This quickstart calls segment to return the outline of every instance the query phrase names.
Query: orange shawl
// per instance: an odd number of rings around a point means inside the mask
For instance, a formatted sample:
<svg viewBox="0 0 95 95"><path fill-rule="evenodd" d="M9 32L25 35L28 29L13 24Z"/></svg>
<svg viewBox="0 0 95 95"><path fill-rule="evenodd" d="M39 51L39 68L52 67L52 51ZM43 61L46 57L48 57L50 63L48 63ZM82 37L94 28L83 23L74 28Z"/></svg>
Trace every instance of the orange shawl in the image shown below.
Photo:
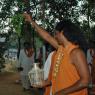
<svg viewBox="0 0 95 95"><path fill-rule="evenodd" d="M67 88L71 86L75 83L80 79L79 75L74 65L71 63L70 58L70 54L73 49L78 48L78 46L71 44L69 45L67 46L69 47L63 48L64 47L60 46L57 52L55 57L53 70L52 77L52 93L53 95L57 92L65 88ZM71 94L67 94L70 95L87 95L87 89L83 89L83 90L78 91Z"/></svg>

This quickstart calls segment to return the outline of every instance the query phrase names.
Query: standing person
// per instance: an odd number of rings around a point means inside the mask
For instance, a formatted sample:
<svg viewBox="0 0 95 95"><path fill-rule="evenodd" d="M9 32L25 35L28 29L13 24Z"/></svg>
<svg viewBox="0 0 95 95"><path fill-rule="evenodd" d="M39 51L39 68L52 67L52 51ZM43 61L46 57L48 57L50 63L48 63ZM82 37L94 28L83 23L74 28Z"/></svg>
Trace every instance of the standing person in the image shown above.
<svg viewBox="0 0 95 95"><path fill-rule="evenodd" d="M91 93L93 95L95 94L95 49L92 50L94 50L93 59L91 71L92 82L92 86Z"/></svg>
<svg viewBox="0 0 95 95"><path fill-rule="evenodd" d="M30 89L30 84L28 76L28 72L29 72L31 68L33 63L34 63L34 55L33 48L32 48L30 43L29 42L25 42L24 45L24 50L23 48L20 52L19 59L18 67L17 65L19 72L20 70L20 74L21 78L20 76L21 80L21 81L23 88L25 91Z"/></svg>
<svg viewBox="0 0 95 95"><path fill-rule="evenodd" d="M94 53L94 49L93 48L89 48L87 51L87 60L90 72L91 74L91 70L93 62Z"/></svg>
<svg viewBox="0 0 95 95"><path fill-rule="evenodd" d="M90 76L88 67L86 58L84 53L82 49L82 45L83 47L85 43L83 43L84 39L81 37L83 36L79 28L73 23L69 20L65 20L61 21L56 25L55 30L55 38L50 35L46 30L41 27L35 22L33 20L29 14L25 13L24 14L25 20L30 22L33 28L35 28L35 29L43 39L50 43L57 51L52 63L53 64L51 74L51 76L49 80L43 82L43 84L38 86L38 85L33 86L36 87L44 87L51 86L52 91L53 92L49 94L52 95L88 95L87 91L88 83L89 85ZM45 95L49 95L47 94L45 93Z"/></svg>
<svg viewBox="0 0 95 95"><path fill-rule="evenodd" d="M52 51L48 56L44 65L44 80L46 81L50 81L51 80L51 76L52 66L53 59L56 53L56 51ZM45 95L50 95L51 91L51 87L49 86L48 85L45 91Z"/></svg>
<svg viewBox="0 0 95 95"><path fill-rule="evenodd" d="M54 51L52 51L48 56L45 62L44 67L44 80L47 80L48 78L51 66L52 57L54 53Z"/></svg>
<svg viewBox="0 0 95 95"><path fill-rule="evenodd" d="M87 61L89 68L90 73L90 77L91 81L90 79L90 84L94 84L92 83L93 77L92 78L93 74L92 72L95 70L93 69L92 69L94 61L93 58L94 60L94 48L88 48L87 51ZM93 87L91 86L89 86L89 95L91 92Z"/></svg>

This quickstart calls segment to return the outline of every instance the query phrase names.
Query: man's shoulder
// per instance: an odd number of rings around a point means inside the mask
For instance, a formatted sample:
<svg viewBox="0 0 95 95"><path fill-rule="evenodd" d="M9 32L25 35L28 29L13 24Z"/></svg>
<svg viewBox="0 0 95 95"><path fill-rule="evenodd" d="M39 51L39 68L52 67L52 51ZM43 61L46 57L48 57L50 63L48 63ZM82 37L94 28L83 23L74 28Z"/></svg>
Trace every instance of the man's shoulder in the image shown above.
<svg viewBox="0 0 95 95"><path fill-rule="evenodd" d="M79 48L77 48L73 50L72 51L70 54L70 58L73 59L78 59L84 57L82 58L86 57L86 56L83 50Z"/></svg>

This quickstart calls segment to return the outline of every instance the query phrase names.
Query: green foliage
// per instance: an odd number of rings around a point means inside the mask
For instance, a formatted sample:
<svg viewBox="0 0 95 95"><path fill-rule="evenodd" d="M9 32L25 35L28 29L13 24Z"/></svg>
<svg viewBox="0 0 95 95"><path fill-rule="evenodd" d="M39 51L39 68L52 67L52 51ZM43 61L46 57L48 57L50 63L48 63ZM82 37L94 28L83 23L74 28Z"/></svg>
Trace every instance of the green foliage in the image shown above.
<svg viewBox="0 0 95 95"><path fill-rule="evenodd" d="M54 28L55 24L58 20L61 20L65 18L68 18L75 22L79 22L78 21L79 16L84 15L86 17L90 18L91 21L95 21L95 6L94 8L95 3L92 3L95 1L91 0L45 0L46 1L40 0L2 0L2 2L0 2L1 7L0 18L1 18L0 21L2 20L6 20L6 18L13 16L12 19L12 23L10 24L13 24L13 27L19 36L21 35L21 28L22 22L22 18L19 14L19 17L17 13L14 9L14 7L17 7L18 9L18 13L22 13L24 9L29 9L32 14L32 15L36 20L41 21L44 27L51 32ZM88 25L89 19L87 23L87 24L80 24L82 27L85 33L85 34L89 35L91 33L87 33L89 30L87 25ZM82 1L82 5L81 6L77 5L79 4L79 1ZM0 26L1 28L1 24L3 26L5 25L1 23Z"/></svg>
<svg viewBox="0 0 95 95"><path fill-rule="evenodd" d="M1 2L1 7L0 18L3 18L4 19L10 16L11 14L11 6L12 6L14 1L12 0L5 0Z"/></svg>
<svg viewBox="0 0 95 95"><path fill-rule="evenodd" d="M18 35L19 36L21 36L21 31L24 18L23 18L22 14L15 14L12 18L11 22L13 26L13 27Z"/></svg>

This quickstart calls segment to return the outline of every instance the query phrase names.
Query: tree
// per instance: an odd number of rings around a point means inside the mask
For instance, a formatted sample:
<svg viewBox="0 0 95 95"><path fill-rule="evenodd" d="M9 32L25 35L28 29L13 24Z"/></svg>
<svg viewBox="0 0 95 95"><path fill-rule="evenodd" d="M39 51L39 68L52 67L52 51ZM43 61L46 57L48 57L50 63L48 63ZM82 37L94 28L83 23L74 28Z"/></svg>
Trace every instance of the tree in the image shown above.
<svg viewBox="0 0 95 95"><path fill-rule="evenodd" d="M30 12L28 13L32 14L34 20L38 21L40 25L44 27L45 27L52 35L54 31L53 30L56 24L56 22L65 18L68 19L70 19L77 24L81 26L82 30L84 30L84 34L88 37L85 38L89 39L90 30L89 29L90 23L92 23L92 21L95 21L94 18L95 18L94 15L95 14L94 5L95 3L93 4L94 1L92 0L61 0L1 0L0 3L1 7L0 18L1 23L0 24L2 33L4 28L8 27L7 31L9 29L13 30L11 31L13 32L18 32L19 34L23 34L24 39L29 38L28 40L31 39L32 35L30 38L31 33L30 32L26 32L24 31L23 33L19 32L16 30L14 31L14 27L11 23L13 17L18 14L23 13L25 11ZM87 18L87 20L84 20L83 23L79 21L80 16L83 16ZM19 44L20 42L20 36L18 36L19 40ZM37 35L35 34L31 34L35 36ZM24 23L24 27L25 26L26 24ZM21 26L19 29L21 30ZM30 30L29 30L27 31L32 31ZM30 29L29 26L28 28ZM6 22L7 20L7 24Z"/></svg>
<svg viewBox="0 0 95 95"><path fill-rule="evenodd" d="M93 33L91 28L94 28L92 27L94 22L95 22L95 16L94 18L95 10L95 5L94 7L95 3L93 0L84 0L83 4L82 5L82 9L80 11L81 15L85 16L86 18L84 21L83 19L82 28L86 36L87 41L90 42L88 41L92 40L92 37Z"/></svg>
<svg viewBox="0 0 95 95"><path fill-rule="evenodd" d="M0 34L0 39L4 38L3 42L1 39L0 42L0 71L1 73L1 69L5 67L4 65L5 63L5 59L3 57L5 51L7 47L6 43L7 43L9 36L8 34L4 33L2 34Z"/></svg>

